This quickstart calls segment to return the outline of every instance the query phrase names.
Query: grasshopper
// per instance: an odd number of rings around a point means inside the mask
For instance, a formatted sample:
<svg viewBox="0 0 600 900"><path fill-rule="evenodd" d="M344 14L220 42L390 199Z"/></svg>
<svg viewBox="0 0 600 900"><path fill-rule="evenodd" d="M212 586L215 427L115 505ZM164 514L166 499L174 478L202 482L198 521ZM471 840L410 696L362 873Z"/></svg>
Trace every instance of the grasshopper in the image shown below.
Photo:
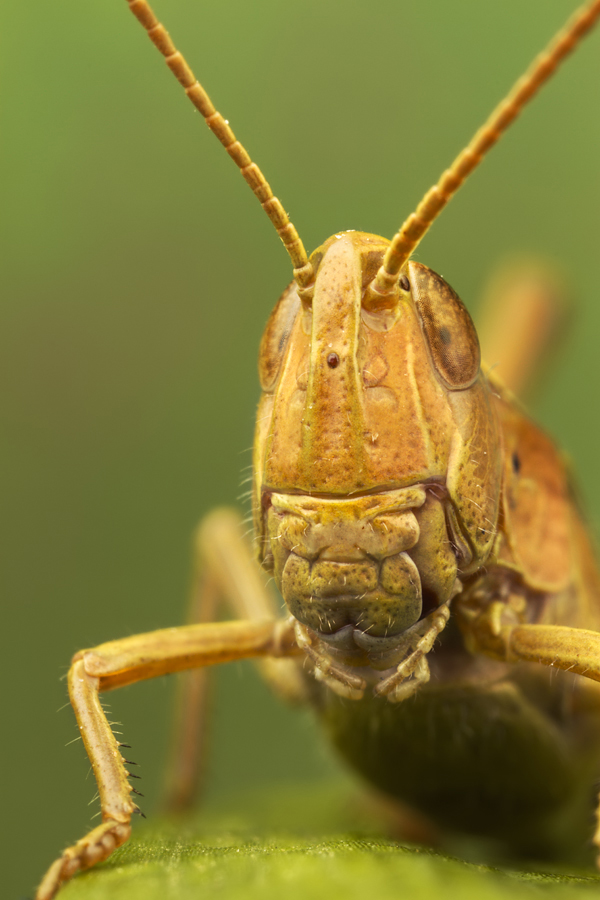
<svg viewBox="0 0 600 900"><path fill-rule="evenodd" d="M263 675L287 698L312 702L336 746L361 775L438 826L489 834L526 849L548 841L548 825L573 815L585 818L600 740L596 682L600 681L600 583L589 542L572 496L564 463L549 439L523 414L510 389L520 386L518 354L507 386L481 362L478 338L468 313L449 283L410 256L438 214L528 101L600 17L600 0L583 7L534 63L391 240L357 232L336 233L308 258L297 232L263 176L221 116L145 0L127 2L268 213L292 261L295 279L278 300L262 340L259 365L262 394L257 416L253 492L256 555L263 569L272 574L287 606L282 617L241 534L239 516L219 509L206 518L197 532L197 567L189 625L118 640L75 654L68 678L71 700L99 788L103 822L53 863L38 889L37 900L50 899L70 876L103 860L129 837L131 816L137 811L122 750L100 706L99 693L153 677L245 658L258 659ZM190 675L185 688L171 803L181 806L189 801L199 740L193 726L203 686L202 672ZM211 622L221 601L236 617L233 621ZM548 669L562 670L550 682Z"/></svg>

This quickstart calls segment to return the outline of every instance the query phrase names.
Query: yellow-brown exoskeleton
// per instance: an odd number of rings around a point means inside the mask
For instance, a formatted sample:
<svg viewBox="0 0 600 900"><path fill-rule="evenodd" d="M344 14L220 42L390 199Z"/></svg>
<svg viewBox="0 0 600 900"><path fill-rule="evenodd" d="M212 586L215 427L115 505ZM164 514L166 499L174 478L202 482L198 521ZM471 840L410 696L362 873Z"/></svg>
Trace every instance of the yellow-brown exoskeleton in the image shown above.
<svg viewBox="0 0 600 900"><path fill-rule="evenodd" d="M241 534L237 514L221 509L207 517L198 531L198 566L189 625L122 639L75 654L69 677L70 697L99 788L103 822L53 863L38 889L37 900L49 900L71 875L104 859L129 836L134 804L122 753L102 710L98 693L158 675L245 658L257 658L265 676L283 695L312 702L330 735L348 761L381 790L415 810L432 825L496 837L523 852L551 852L565 830L585 826L591 785L600 770L600 581L586 533L573 500L563 462L550 440L525 416L512 395L520 377L511 376L507 387L481 363L478 337L465 306L444 280L410 255L446 203L527 102L600 17L600 0L583 7L533 65L390 241L351 230L332 236L308 258L293 226L261 173L197 80L145 0L127 2L260 201L293 260L294 280L277 303L263 338L259 364L262 393L255 431L253 502L257 554L263 569L273 574L288 611L283 619ZM188 680L170 800L181 807L189 800L198 741L195 726L203 682L196 672ZM236 620L214 623L216 601L225 601ZM549 666L563 671L549 682ZM519 369L515 340L512 372Z"/></svg>

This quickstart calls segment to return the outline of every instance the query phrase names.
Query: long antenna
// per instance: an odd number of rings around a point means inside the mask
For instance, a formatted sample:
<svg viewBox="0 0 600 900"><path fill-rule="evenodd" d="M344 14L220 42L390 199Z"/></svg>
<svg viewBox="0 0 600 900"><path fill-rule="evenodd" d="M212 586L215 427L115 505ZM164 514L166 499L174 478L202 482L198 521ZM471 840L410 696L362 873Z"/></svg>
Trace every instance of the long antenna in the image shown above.
<svg viewBox="0 0 600 900"><path fill-rule="evenodd" d="M600 0L596 0L580 8L516 83L504 100L498 105L486 122L477 132L471 141L442 175L437 184L426 193L415 211L405 221L393 239L387 251L382 265L369 287L372 302L393 291L400 270L436 218L461 185L507 129L524 107L595 24L600 14Z"/></svg>
<svg viewBox="0 0 600 900"><path fill-rule="evenodd" d="M163 55L167 65L183 87L187 96L204 118L208 126L223 145L240 170L242 175L258 199L281 239L292 261L295 279L301 292L310 286L314 278L313 268L307 257L302 241L279 200L275 197L261 170L251 159L244 147L236 138L228 123L215 108L207 93L198 81L183 56L175 47L167 31L157 18L146 0L127 0L131 11L146 30L152 42Z"/></svg>

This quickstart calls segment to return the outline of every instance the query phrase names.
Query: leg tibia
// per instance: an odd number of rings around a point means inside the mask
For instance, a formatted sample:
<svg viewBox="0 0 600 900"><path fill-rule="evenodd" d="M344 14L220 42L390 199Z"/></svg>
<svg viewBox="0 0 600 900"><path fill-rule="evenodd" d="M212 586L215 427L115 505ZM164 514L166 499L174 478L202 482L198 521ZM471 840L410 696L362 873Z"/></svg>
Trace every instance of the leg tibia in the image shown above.
<svg viewBox="0 0 600 900"><path fill-rule="evenodd" d="M90 675L86 670L84 661L79 659L71 667L68 678L69 694L83 742L91 764L98 786L103 817L117 822L128 823L136 808L130 797L131 788L117 741L113 734L101 705L98 693L99 679Z"/></svg>
<svg viewBox="0 0 600 900"><path fill-rule="evenodd" d="M105 859L130 836L130 816L138 809L129 796L132 790L118 744L107 721L98 697L98 679L87 674L83 660L79 659L70 668L68 681L70 697L84 744L92 765L99 791L103 823L91 831L73 846L68 848L47 872L36 894L36 900L50 900L62 884L74 875L77 871L86 869Z"/></svg>
<svg viewBox="0 0 600 900"><path fill-rule="evenodd" d="M245 535L247 530L239 513L229 508L219 508L208 514L197 527L193 541L192 578L187 618L189 624L213 621L221 607L233 617L253 621L277 618L279 614L280 600L266 576L257 563L250 543ZM192 806L203 778L206 752L207 722L208 671L193 671L180 676L177 697L170 757L166 775L165 804L170 811L180 811ZM304 684L296 663L292 660L263 657L255 660L260 674L274 691L288 701L297 702L304 699Z"/></svg>

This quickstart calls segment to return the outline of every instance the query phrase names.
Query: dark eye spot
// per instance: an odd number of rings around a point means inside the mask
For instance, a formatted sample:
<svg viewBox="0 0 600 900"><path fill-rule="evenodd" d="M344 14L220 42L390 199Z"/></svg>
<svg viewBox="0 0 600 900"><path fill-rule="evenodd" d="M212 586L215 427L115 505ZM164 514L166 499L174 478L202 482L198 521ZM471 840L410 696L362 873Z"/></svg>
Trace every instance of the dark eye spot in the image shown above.
<svg viewBox="0 0 600 900"><path fill-rule="evenodd" d="M512 466L514 474L519 474L521 467L521 463L520 458L517 452L513 452L512 457Z"/></svg>
<svg viewBox="0 0 600 900"><path fill-rule="evenodd" d="M402 290L407 291L411 290L410 289L410 283L406 275L403 274L400 278L399 283L400 286Z"/></svg>
<svg viewBox="0 0 600 900"><path fill-rule="evenodd" d="M278 352L282 352L287 342L290 333L290 329L287 329L282 332L278 345Z"/></svg>
<svg viewBox="0 0 600 900"><path fill-rule="evenodd" d="M446 346L450 344L452 340L452 336L450 331L447 327L443 326L438 329L439 338L442 344Z"/></svg>
<svg viewBox="0 0 600 900"><path fill-rule="evenodd" d="M327 363L330 368L336 368L339 364L339 356L334 351L327 356Z"/></svg>

